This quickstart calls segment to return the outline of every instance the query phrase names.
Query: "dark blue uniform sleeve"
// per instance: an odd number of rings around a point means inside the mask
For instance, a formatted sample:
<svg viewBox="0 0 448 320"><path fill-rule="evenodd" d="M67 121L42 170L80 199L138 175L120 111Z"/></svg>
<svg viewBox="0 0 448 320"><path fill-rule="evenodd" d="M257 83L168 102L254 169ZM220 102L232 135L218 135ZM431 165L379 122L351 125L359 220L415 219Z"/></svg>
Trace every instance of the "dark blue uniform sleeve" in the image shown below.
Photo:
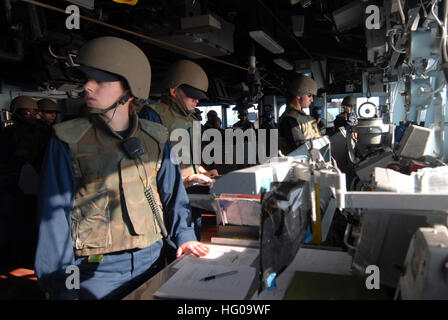
<svg viewBox="0 0 448 320"><path fill-rule="evenodd" d="M179 165L175 165L170 159L171 150L170 143L166 142L163 152L163 161L157 177L158 190L164 209L165 224L169 233L169 239L173 241L178 247L184 243L190 241L195 241L197 240L194 232L190 202L182 181L182 177Z"/></svg>
<svg viewBox="0 0 448 320"><path fill-rule="evenodd" d="M50 298L61 299L72 299L77 297L76 290L68 290L65 283L67 278L72 273L66 274L66 268L70 265L74 265L74 255L71 234L71 212L73 205L75 190L75 184L68 146L55 137L52 137L48 146L41 172L41 180L38 209L39 211L39 231L37 248L35 260L35 267L38 278L39 284Z"/></svg>
<svg viewBox="0 0 448 320"><path fill-rule="evenodd" d="M172 240L178 247L184 243L189 241L193 241L197 240L194 233L191 209L188 196L185 189L182 181L182 177L179 165L174 164L171 160L170 156L171 150L170 144L167 142L163 151L164 157L157 177L158 189L161 200L164 207L165 218L165 222L169 232L169 240ZM161 124L161 120L158 114L149 107L145 107L139 114L140 118L155 122Z"/></svg>
<svg viewBox="0 0 448 320"><path fill-rule="evenodd" d="M75 265L71 233L71 215L76 187L70 157L70 152L66 144L53 137L49 144L41 173L41 185L39 197L39 232L35 263L36 274L40 285L50 298L61 299L72 299L77 297L77 290L66 289L66 282L71 273L66 274L66 268L71 265ZM157 177L158 191L164 208L166 225L169 232L169 237L178 247L186 242L196 240L192 224L191 210L188 197L183 184L179 166L172 163L170 159L171 148L167 142L164 149L164 158Z"/></svg>
<svg viewBox="0 0 448 320"><path fill-rule="evenodd" d="M158 114L152 109L150 107L146 107L144 108L143 108L139 115L139 118L144 119L161 124L162 123L160 118Z"/></svg>

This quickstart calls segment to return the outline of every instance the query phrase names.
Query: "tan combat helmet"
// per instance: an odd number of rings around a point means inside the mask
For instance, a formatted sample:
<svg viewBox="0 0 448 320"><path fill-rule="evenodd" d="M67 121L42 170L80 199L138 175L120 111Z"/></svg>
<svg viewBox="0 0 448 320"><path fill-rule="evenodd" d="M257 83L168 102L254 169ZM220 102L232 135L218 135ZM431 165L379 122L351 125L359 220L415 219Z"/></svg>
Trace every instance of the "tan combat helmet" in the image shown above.
<svg viewBox="0 0 448 320"><path fill-rule="evenodd" d="M39 111L54 111L59 112L59 109L57 103L56 104L53 100L46 98L40 100L36 103L38 104Z"/></svg>
<svg viewBox="0 0 448 320"><path fill-rule="evenodd" d="M345 98L344 96L343 102L342 100L341 106L351 105L356 106L356 99L352 96L346 96Z"/></svg>
<svg viewBox="0 0 448 320"><path fill-rule="evenodd" d="M172 65L167 72L164 85L165 85L165 88L177 88L181 85L185 84L202 91L207 93L208 87L208 78L204 70L197 64L191 61L187 60L179 60Z"/></svg>
<svg viewBox="0 0 448 320"><path fill-rule="evenodd" d="M37 102L30 97L28 96L20 96L13 99L10 106L10 112L13 113L19 109L38 109L38 105Z"/></svg>
<svg viewBox="0 0 448 320"><path fill-rule="evenodd" d="M142 99L147 99L149 96L151 81L151 69L150 64L146 56L141 49L129 41L115 37L100 37L87 42L80 50L76 62L82 65L112 73L123 77L127 82L133 96Z"/></svg>
<svg viewBox="0 0 448 320"><path fill-rule="evenodd" d="M293 95L296 96L300 96L308 94L316 95L317 93L317 85L315 81L311 78L306 76L300 75L291 81L288 87L288 92Z"/></svg>

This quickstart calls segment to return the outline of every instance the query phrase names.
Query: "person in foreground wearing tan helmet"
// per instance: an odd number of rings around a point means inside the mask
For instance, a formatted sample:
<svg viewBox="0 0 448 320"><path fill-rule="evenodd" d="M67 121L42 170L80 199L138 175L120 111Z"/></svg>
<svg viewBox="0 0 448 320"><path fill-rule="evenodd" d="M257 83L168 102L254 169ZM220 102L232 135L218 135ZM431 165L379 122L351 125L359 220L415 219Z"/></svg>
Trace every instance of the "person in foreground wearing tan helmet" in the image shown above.
<svg viewBox="0 0 448 320"><path fill-rule="evenodd" d="M77 62L87 78L84 88L87 115L54 125L55 136L50 142L42 172L44 177L40 197L40 226L35 267L39 282L49 298L64 299L115 299L124 297L165 266L165 257L162 250L164 241L174 242L177 247L177 256L188 253L198 256L206 255L209 249L197 241L194 233L188 197L182 184L180 168L170 160L170 147L166 128L156 123L140 119L135 110L139 107L135 98L148 99L151 80L151 70L149 62L144 53L131 42L115 37L100 37L87 42L79 51ZM76 269L80 278L76 279Z"/></svg>
<svg viewBox="0 0 448 320"><path fill-rule="evenodd" d="M164 81L164 87L166 90L162 96L161 101L144 108L140 111L140 117L146 119L160 123L168 128L169 134L176 129L184 129L188 131L190 135L190 155L193 155L193 121L199 121L195 114L195 109L199 101L208 98L206 94L208 87L208 78L204 70L197 64L188 60L179 60L170 66L166 74ZM213 177L219 175L216 169L208 171L202 166L189 163L181 163L182 178L185 188L190 188L194 186L209 186L214 182ZM199 211L193 209L193 217L195 221L195 227L196 237L200 240L201 216ZM171 141L173 146L180 141Z"/></svg>
<svg viewBox="0 0 448 320"><path fill-rule="evenodd" d="M300 75L289 83L287 94L287 102L288 104L285 111L280 118L278 123L279 133L279 147L282 153L285 155L289 154L308 140L321 137L315 119L304 112L304 109L309 108L313 102L313 95L317 95L317 85L313 79L306 76Z"/></svg>
<svg viewBox="0 0 448 320"><path fill-rule="evenodd" d="M204 70L197 64L188 60L179 60L172 65L168 70L164 82L164 86L166 90L160 102L151 105L140 112L140 117L146 119L158 122L167 127L170 134L174 130L180 128L187 129L190 133L190 137L193 137L192 132L193 121L198 121L194 111L199 101L208 98L206 94L208 87L208 78ZM212 183L212 177L218 175L217 170L207 171L201 166L184 163L181 166L184 185L188 188L194 185L208 185ZM190 139L190 144L194 140ZM177 144L174 141L172 145Z"/></svg>

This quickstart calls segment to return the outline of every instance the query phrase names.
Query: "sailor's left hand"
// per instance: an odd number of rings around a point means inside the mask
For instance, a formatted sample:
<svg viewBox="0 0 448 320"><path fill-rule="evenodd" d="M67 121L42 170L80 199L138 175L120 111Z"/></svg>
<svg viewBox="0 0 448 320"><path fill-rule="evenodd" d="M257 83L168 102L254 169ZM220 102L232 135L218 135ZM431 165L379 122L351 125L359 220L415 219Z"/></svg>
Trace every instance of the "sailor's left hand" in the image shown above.
<svg viewBox="0 0 448 320"><path fill-rule="evenodd" d="M178 258L183 255L186 254L192 254L197 257L199 257L207 255L209 251L209 248L203 244L197 241L190 241L183 244L178 248L176 256Z"/></svg>
<svg viewBox="0 0 448 320"><path fill-rule="evenodd" d="M205 175L209 177L215 177L219 176L218 171L216 169L212 169L212 170L207 171L203 173Z"/></svg>

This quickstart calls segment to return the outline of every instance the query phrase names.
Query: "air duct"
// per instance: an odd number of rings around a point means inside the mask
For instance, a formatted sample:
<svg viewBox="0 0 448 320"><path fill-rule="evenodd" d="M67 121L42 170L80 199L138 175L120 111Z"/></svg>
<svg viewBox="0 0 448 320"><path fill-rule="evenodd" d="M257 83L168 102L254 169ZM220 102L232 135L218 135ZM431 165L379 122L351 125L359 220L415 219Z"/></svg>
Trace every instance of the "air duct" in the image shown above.
<svg viewBox="0 0 448 320"><path fill-rule="evenodd" d="M207 14L181 18L181 25L182 30L170 35L155 37L159 40L173 44L186 49L210 56L224 56L234 53L234 47L233 36L235 28L233 24L227 22L213 14ZM165 48L193 59L199 58L198 55L170 47Z"/></svg>
<svg viewBox="0 0 448 320"><path fill-rule="evenodd" d="M332 13L336 26L339 32L347 31L357 26L362 23L363 11L363 1L354 1L336 10Z"/></svg>

